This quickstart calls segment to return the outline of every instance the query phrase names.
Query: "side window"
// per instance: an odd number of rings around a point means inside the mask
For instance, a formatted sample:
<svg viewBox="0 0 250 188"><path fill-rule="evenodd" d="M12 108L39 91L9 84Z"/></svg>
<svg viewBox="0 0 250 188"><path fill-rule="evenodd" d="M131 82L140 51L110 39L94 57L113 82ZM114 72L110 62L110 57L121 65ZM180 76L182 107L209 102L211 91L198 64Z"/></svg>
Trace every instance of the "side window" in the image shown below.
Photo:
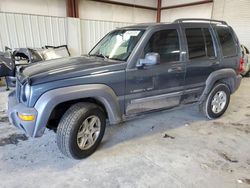
<svg viewBox="0 0 250 188"><path fill-rule="evenodd" d="M144 54L151 52L159 53L161 63L164 63L174 61L179 61L180 57L180 49L179 42L178 33L176 29L168 29L170 30L165 30L159 31L153 34L146 46L144 50Z"/></svg>
<svg viewBox="0 0 250 188"><path fill-rule="evenodd" d="M203 28L204 35L205 39L206 48L207 52L206 55L207 53L207 57L215 57L215 53L214 46L211 34L208 28Z"/></svg>
<svg viewBox="0 0 250 188"><path fill-rule="evenodd" d="M220 45L221 43L222 52L224 57L227 56L235 56L237 53L237 51L234 40L233 41L233 37L228 27L218 27L220 26L216 27L217 32L219 37Z"/></svg>
<svg viewBox="0 0 250 188"><path fill-rule="evenodd" d="M185 30L187 41L188 47L189 59L206 58L216 57L215 56L214 46L211 34L208 28L188 28Z"/></svg>

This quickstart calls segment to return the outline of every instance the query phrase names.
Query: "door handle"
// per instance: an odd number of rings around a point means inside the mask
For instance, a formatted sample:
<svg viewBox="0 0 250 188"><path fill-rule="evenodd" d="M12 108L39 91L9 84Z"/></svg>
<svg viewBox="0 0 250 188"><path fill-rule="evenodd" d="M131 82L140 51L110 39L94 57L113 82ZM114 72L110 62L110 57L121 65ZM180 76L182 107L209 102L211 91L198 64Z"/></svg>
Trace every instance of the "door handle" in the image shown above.
<svg viewBox="0 0 250 188"><path fill-rule="evenodd" d="M217 62L213 62L212 65L219 65L219 61L215 61Z"/></svg>
<svg viewBox="0 0 250 188"><path fill-rule="evenodd" d="M175 72L179 72L183 70L182 67L173 67L168 69L168 73Z"/></svg>

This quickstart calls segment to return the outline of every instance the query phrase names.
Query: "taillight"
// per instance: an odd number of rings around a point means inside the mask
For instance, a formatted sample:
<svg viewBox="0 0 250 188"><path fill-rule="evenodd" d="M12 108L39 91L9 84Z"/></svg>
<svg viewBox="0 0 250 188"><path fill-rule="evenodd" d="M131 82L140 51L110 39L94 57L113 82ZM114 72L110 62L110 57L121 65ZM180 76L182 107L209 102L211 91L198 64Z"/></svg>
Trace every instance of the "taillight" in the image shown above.
<svg viewBox="0 0 250 188"><path fill-rule="evenodd" d="M241 74L244 70L244 62L243 58L240 58L239 71Z"/></svg>

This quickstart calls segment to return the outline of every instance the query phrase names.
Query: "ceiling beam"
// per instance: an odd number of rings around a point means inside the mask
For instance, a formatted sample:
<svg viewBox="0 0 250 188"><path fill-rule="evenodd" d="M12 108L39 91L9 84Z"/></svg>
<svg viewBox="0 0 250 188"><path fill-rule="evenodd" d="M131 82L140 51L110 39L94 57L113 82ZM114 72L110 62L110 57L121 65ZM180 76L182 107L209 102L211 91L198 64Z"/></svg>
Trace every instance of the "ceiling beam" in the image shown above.
<svg viewBox="0 0 250 188"><path fill-rule="evenodd" d="M180 8L190 6L199 5L208 3L212 3L214 1L212 0L202 0L204 1L199 1L195 2L182 4L170 6L162 7L161 10L170 9L176 8Z"/></svg>
<svg viewBox="0 0 250 188"><path fill-rule="evenodd" d="M79 18L79 0L67 0L66 7L67 17L70 17Z"/></svg>
<svg viewBox="0 0 250 188"><path fill-rule="evenodd" d="M157 10L157 8L146 6L134 4L125 3L123 2L119 2L107 0L91 0L89 1L93 1L97 2L110 4L124 6L138 8L152 10Z"/></svg>
<svg viewBox="0 0 250 188"><path fill-rule="evenodd" d="M158 24L161 20L161 8L162 0L158 0L157 3L157 16L156 21Z"/></svg>

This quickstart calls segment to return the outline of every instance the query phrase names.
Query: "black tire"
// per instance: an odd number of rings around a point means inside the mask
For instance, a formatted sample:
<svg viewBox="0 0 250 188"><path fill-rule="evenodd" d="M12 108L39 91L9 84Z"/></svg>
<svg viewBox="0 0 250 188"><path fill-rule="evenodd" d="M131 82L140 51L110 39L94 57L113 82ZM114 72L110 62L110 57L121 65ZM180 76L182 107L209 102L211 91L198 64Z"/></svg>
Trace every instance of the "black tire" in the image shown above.
<svg viewBox="0 0 250 188"><path fill-rule="evenodd" d="M229 104L230 100L230 90L228 86L226 84L222 83L217 83L210 92L206 99L200 104L200 109L203 113L208 119L214 119L218 118L224 114ZM214 113L212 109L212 101L215 95L222 90L226 95L226 102L223 108L222 109L219 113Z"/></svg>
<svg viewBox="0 0 250 188"><path fill-rule="evenodd" d="M106 123L106 119L105 114L101 108L97 105L92 103L78 103L76 104L71 106L66 112L61 119L58 126L57 133L57 144L61 152L65 155L71 158L78 159L82 159L87 157L93 153L96 150L102 139L105 131ZM89 148L84 150L79 147L77 139L78 132L81 126L86 119L92 116L94 116L99 118L100 122L100 131L98 136L96 140L93 145Z"/></svg>

